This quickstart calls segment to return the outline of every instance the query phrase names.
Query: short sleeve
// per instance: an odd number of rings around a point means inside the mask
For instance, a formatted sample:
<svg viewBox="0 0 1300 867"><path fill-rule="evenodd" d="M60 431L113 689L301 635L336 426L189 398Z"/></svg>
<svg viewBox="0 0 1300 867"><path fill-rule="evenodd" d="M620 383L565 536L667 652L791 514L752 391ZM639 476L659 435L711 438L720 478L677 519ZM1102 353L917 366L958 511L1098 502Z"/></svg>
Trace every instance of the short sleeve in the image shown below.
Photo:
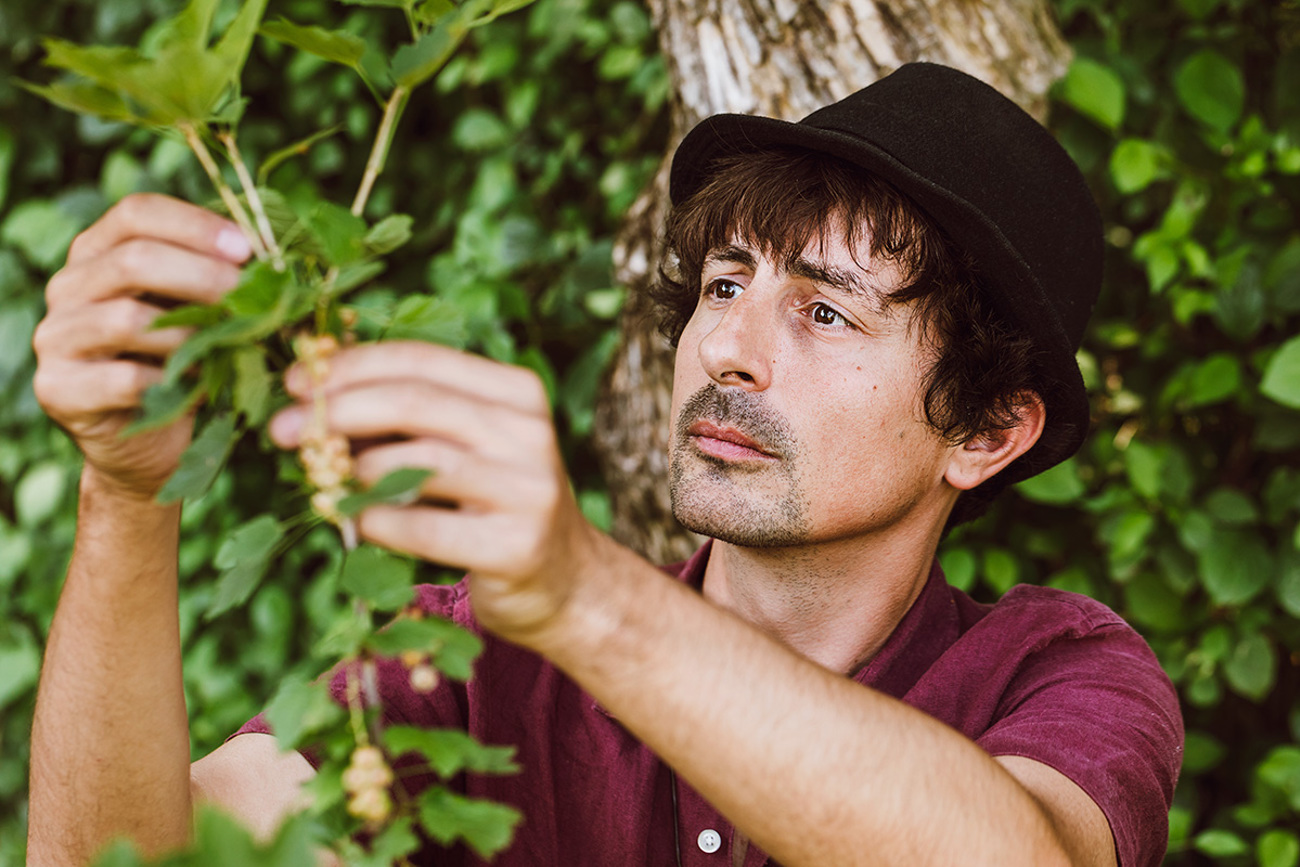
<svg viewBox="0 0 1300 867"><path fill-rule="evenodd" d="M1137 633L1121 621L1098 626L1086 634L1059 638L1027 657L1003 697L998 720L976 742L992 756L1013 755L1036 760L1056 769L1076 783L1098 804L1110 823L1120 867L1158 867L1167 846L1168 815L1182 758L1183 728L1177 694L1149 647Z"/></svg>

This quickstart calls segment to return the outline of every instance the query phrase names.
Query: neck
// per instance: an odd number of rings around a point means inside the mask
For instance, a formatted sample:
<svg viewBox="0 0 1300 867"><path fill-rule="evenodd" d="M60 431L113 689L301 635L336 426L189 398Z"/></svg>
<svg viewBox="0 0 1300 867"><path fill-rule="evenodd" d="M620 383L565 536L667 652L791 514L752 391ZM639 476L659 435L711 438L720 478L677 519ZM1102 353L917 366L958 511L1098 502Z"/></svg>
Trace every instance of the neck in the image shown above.
<svg viewBox="0 0 1300 867"><path fill-rule="evenodd" d="M711 601L727 609L810 660L838 673L853 674L875 656L919 595L929 575L942 530L942 521L921 529L895 527L882 538L879 533L795 547L768 549L739 547L715 539L704 576L704 593Z"/></svg>

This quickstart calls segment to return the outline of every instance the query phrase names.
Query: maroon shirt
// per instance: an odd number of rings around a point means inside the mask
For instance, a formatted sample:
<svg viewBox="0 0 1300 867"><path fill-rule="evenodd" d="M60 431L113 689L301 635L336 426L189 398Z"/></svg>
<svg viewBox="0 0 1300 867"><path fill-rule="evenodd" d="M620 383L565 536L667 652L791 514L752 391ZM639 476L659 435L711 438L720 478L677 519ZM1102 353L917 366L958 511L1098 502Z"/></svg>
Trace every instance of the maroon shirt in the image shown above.
<svg viewBox="0 0 1300 867"><path fill-rule="evenodd" d="M1041 587L1016 586L994 605L978 604L946 583L936 562L921 594L877 655L852 679L903 701L959 730L992 755L1022 755L1060 770L1093 798L1110 822L1121 867L1156 867L1167 846L1167 815L1182 757L1183 728L1176 693L1145 642L1109 608L1084 596ZM419 587L418 605L481 634L486 644L470 684L446 683L429 695L411 691L406 670L396 660L379 666L385 718L389 723L460 727L486 743L518 745L519 776L466 778L461 783L468 794L515 805L525 817L510 847L493 862L500 867L673 865L678 835L682 864L691 867L731 866L734 827L679 777L676 824L669 770L575 683L541 657L484 633L472 615L465 581L455 585ZM710 546L706 545L688 561L667 571L700 589ZM457 865L482 863L462 848L422 852L416 863ZM702 851L699 835L711 828L721 840L715 852ZM761 867L767 856L751 844L743 867ZM261 715L242 727L238 733L269 731ZM332 687L341 702L343 677L336 676ZM863 720L863 737L871 737L871 721Z"/></svg>

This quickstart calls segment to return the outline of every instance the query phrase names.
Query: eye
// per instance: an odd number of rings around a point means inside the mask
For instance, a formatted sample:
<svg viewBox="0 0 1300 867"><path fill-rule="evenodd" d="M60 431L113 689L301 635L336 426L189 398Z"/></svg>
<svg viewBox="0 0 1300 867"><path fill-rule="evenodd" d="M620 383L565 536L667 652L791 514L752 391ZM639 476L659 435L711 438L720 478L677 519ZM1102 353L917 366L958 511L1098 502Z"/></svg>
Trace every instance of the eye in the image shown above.
<svg viewBox="0 0 1300 867"><path fill-rule="evenodd" d="M811 316L814 322L820 325L847 327L852 327L847 319L841 312L827 304L818 302L811 306Z"/></svg>
<svg viewBox="0 0 1300 867"><path fill-rule="evenodd" d="M703 289L703 294L708 297L712 297L721 300L732 300L744 291L742 287L733 281L723 278L718 278L707 283Z"/></svg>

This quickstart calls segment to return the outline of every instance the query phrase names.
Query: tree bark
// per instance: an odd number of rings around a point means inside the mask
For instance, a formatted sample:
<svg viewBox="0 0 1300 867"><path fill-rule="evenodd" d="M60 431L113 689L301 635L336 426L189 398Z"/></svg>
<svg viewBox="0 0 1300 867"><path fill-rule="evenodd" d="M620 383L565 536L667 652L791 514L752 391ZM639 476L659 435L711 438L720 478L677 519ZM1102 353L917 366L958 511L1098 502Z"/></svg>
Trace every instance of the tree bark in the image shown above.
<svg viewBox="0 0 1300 867"><path fill-rule="evenodd" d="M658 563L685 558L700 541L673 520L668 497L667 453L673 350L655 330L654 311L644 292L654 279L661 254L660 232L668 207L668 175L672 154L683 135L703 117L722 112L751 113L795 120L844 97L909 61L928 60L959 68L991 84L1042 120L1046 116L1048 87L1065 71L1070 55L1044 0L648 0L674 89L670 147L656 175L630 211L614 251L616 278L631 291L621 322L622 339L596 413L595 448L613 500L615 537Z"/></svg>

